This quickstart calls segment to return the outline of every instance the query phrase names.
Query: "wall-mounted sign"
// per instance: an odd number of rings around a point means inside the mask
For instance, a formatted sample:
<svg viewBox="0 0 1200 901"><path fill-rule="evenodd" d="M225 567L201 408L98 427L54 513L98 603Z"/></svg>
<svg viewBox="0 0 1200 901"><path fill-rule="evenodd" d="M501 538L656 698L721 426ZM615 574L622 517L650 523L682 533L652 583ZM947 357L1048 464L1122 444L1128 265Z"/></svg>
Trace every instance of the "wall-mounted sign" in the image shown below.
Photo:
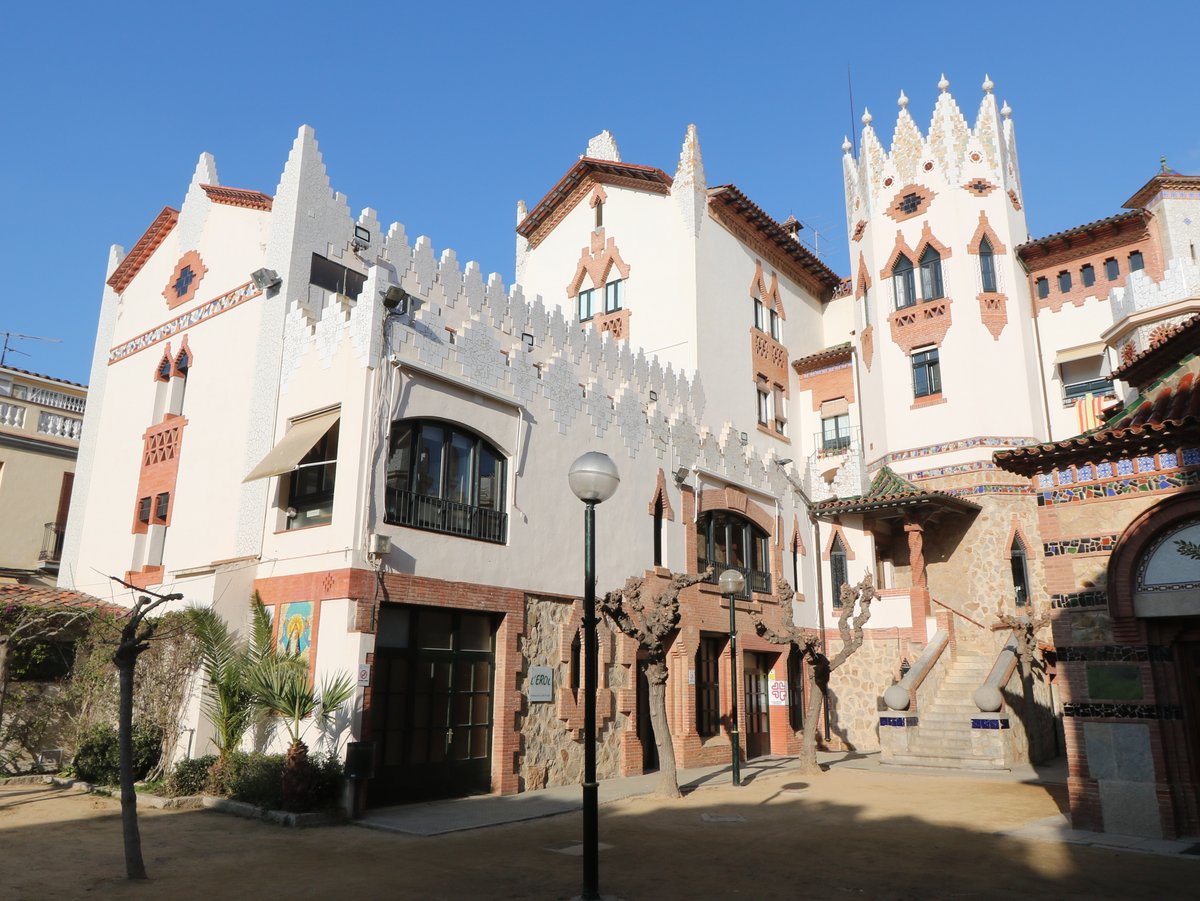
<svg viewBox="0 0 1200 901"><path fill-rule="evenodd" d="M769 706L773 707L780 706L788 706L788 686L786 680L780 680L770 679L768 688L769 702Z"/></svg>
<svg viewBox="0 0 1200 901"><path fill-rule="evenodd" d="M549 702L553 700L553 669L549 666L538 665L529 667L529 679L527 691L527 697L530 702Z"/></svg>
<svg viewBox="0 0 1200 901"><path fill-rule="evenodd" d="M693 669L688 669L688 675L687 684L695 686L696 681L696 671Z"/></svg>
<svg viewBox="0 0 1200 901"><path fill-rule="evenodd" d="M370 680L371 668L370 664L364 663L358 664L357 679L357 685L360 687L365 687L370 685Z"/></svg>

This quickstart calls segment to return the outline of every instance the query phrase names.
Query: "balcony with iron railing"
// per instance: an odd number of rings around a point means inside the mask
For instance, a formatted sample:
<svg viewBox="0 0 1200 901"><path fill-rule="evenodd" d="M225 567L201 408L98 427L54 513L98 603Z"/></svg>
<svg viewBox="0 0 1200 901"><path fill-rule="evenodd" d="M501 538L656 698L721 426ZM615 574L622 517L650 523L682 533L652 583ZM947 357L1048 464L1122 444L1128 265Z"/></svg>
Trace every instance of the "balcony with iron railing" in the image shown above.
<svg viewBox="0 0 1200 901"><path fill-rule="evenodd" d="M1114 395L1113 381L1109 378L1099 378L1082 382L1064 385L1064 402L1069 403L1089 394L1102 397Z"/></svg>
<svg viewBox="0 0 1200 901"><path fill-rule="evenodd" d="M818 502L835 498L860 495L863 490L862 478L863 470L861 430L857 425L834 432L818 432L813 435L814 450L808 459L805 476L805 489L812 501Z"/></svg>
<svg viewBox="0 0 1200 901"><path fill-rule="evenodd" d="M718 584L721 573L730 570L739 571L745 579L745 588L744 593L737 596L742 599L751 599L752 593L771 594L771 576L769 572L756 570L751 568L732 564L710 561L701 557L698 561L699 572L703 572L711 566L712 570L704 580L707 584Z"/></svg>
<svg viewBox="0 0 1200 901"><path fill-rule="evenodd" d="M506 542L507 514L493 509L466 504L434 496L424 495L405 489L389 488L385 493L384 523L403 526L502 544Z"/></svg>
<svg viewBox="0 0 1200 901"><path fill-rule="evenodd" d="M38 558L43 567L56 567L60 563L65 535L65 531L57 522L45 523L42 546Z"/></svg>

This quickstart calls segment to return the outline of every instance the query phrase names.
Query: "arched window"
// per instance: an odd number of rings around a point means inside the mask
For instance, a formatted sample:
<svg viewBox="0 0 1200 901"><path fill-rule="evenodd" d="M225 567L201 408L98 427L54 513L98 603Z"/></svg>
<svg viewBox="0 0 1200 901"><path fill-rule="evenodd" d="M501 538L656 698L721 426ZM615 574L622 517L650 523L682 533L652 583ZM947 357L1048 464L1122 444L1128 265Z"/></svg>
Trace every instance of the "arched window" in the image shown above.
<svg viewBox="0 0 1200 901"><path fill-rule="evenodd" d="M993 293L997 291L993 249L989 240L985 237L980 240L979 251L979 262L982 287L982 291L986 293Z"/></svg>
<svg viewBox="0 0 1200 901"><path fill-rule="evenodd" d="M655 500L653 519L653 558L655 566L663 566L663 534L664 500L661 492Z"/></svg>
<svg viewBox="0 0 1200 901"><path fill-rule="evenodd" d="M1010 550L1011 569L1014 589L1015 607L1024 607L1029 605L1029 597L1028 578L1025 549L1019 537L1015 535Z"/></svg>
<svg viewBox="0 0 1200 901"><path fill-rule="evenodd" d="M916 303L916 299L913 264L906 256L900 255L895 264L892 271L893 277L893 284L896 308L901 309Z"/></svg>
<svg viewBox="0 0 1200 901"><path fill-rule="evenodd" d="M841 587L847 583L847 557L845 548L840 535L835 534L830 551L830 569L832 596L832 606L840 609L843 605L841 598Z"/></svg>
<svg viewBox="0 0 1200 901"><path fill-rule="evenodd" d="M716 582L722 572L728 569L739 569L746 578L746 597L752 591L766 593L771 591L767 540L767 533L749 520L737 514L724 510L704 513L697 522L698 552L698 571L702 572L711 564L714 571L710 581Z"/></svg>
<svg viewBox="0 0 1200 901"><path fill-rule="evenodd" d="M498 449L479 436L463 428L435 420L411 420L393 423L386 477L385 522L501 543L506 540L507 515L504 511L505 459Z"/></svg>
<svg viewBox="0 0 1200 901"><path fill-rule="evenodd" d="M940 254L930 244L922 254L920 261L922 294L922 299L926 301L943 297L944 295Z"/></svg>

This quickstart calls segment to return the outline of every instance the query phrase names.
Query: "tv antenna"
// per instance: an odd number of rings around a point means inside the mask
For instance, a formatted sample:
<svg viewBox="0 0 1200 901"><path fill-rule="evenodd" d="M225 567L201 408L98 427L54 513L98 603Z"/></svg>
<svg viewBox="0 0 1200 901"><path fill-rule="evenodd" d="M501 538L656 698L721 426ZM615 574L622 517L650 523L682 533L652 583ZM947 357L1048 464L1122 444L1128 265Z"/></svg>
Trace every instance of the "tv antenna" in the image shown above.
<svg viewBox="0 0 1200 901"><path fill-rule="evenodd" d="M48 337L35 336L12 332L6 331L0 333L4 338L2 351L0 351L0 366L6 365L7 355L11 353L29 356L27 352L21 350L11 345L13 339L42 341L53 343L61 343L61 339Z"/></svg>

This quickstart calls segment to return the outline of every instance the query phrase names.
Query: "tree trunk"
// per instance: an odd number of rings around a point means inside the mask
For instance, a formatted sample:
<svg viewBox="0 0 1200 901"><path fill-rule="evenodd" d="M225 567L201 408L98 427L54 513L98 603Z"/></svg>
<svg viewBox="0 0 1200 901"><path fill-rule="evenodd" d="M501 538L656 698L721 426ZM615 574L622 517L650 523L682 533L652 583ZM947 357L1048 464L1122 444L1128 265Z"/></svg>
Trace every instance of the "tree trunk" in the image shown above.
<svg viewBox="0 0 1200 901"><path fill-rule="evenodd" d="M682 797L678 783L677 768L672 739L669 729L666 705L666 686L668 671L664 660L658 659L647 662L645 670L649 690L648 695L650 719L658 754L659 766L659 779L656 792L659 796L670 798Z"/></svg>
<svg viewBox="0 0 1200 901"><path fill-rule="evenodd" d="M122 822L127 878L142 880L147 878L141 850L140 835L137 816L137 802L133 774L132 722L133 714L134 670L137 658L137 650L122 648L114 655L119 674L119 707L120 793Z"/></svg>
<svg viewBox="0 0 1200 901"><path fill-rule="evenodd" d="M804 720L801 753L799 759L799 771L804 774L814 774L820 771L816 756L817 734L821 708L824 695L816 683L813 667L807 666L809 696L807 700Z"/></svg>
<svg viewBox="0 0 1200 901"><path fill-rule="evenodd" d="M288 749L286 765L283 773L282 796L284 809L293 812L303 812L307 807L310 800L311 788L311 775L307 767L308 755L308 746L299 740L294 740Z"/></svg>
<svg viewBox="0 0 1200 901"><path fill-rule="evenodd" d="M9 649L10 643L9 636L0 636L0 727L2 727L4 710L9 680Z"/></svg>

